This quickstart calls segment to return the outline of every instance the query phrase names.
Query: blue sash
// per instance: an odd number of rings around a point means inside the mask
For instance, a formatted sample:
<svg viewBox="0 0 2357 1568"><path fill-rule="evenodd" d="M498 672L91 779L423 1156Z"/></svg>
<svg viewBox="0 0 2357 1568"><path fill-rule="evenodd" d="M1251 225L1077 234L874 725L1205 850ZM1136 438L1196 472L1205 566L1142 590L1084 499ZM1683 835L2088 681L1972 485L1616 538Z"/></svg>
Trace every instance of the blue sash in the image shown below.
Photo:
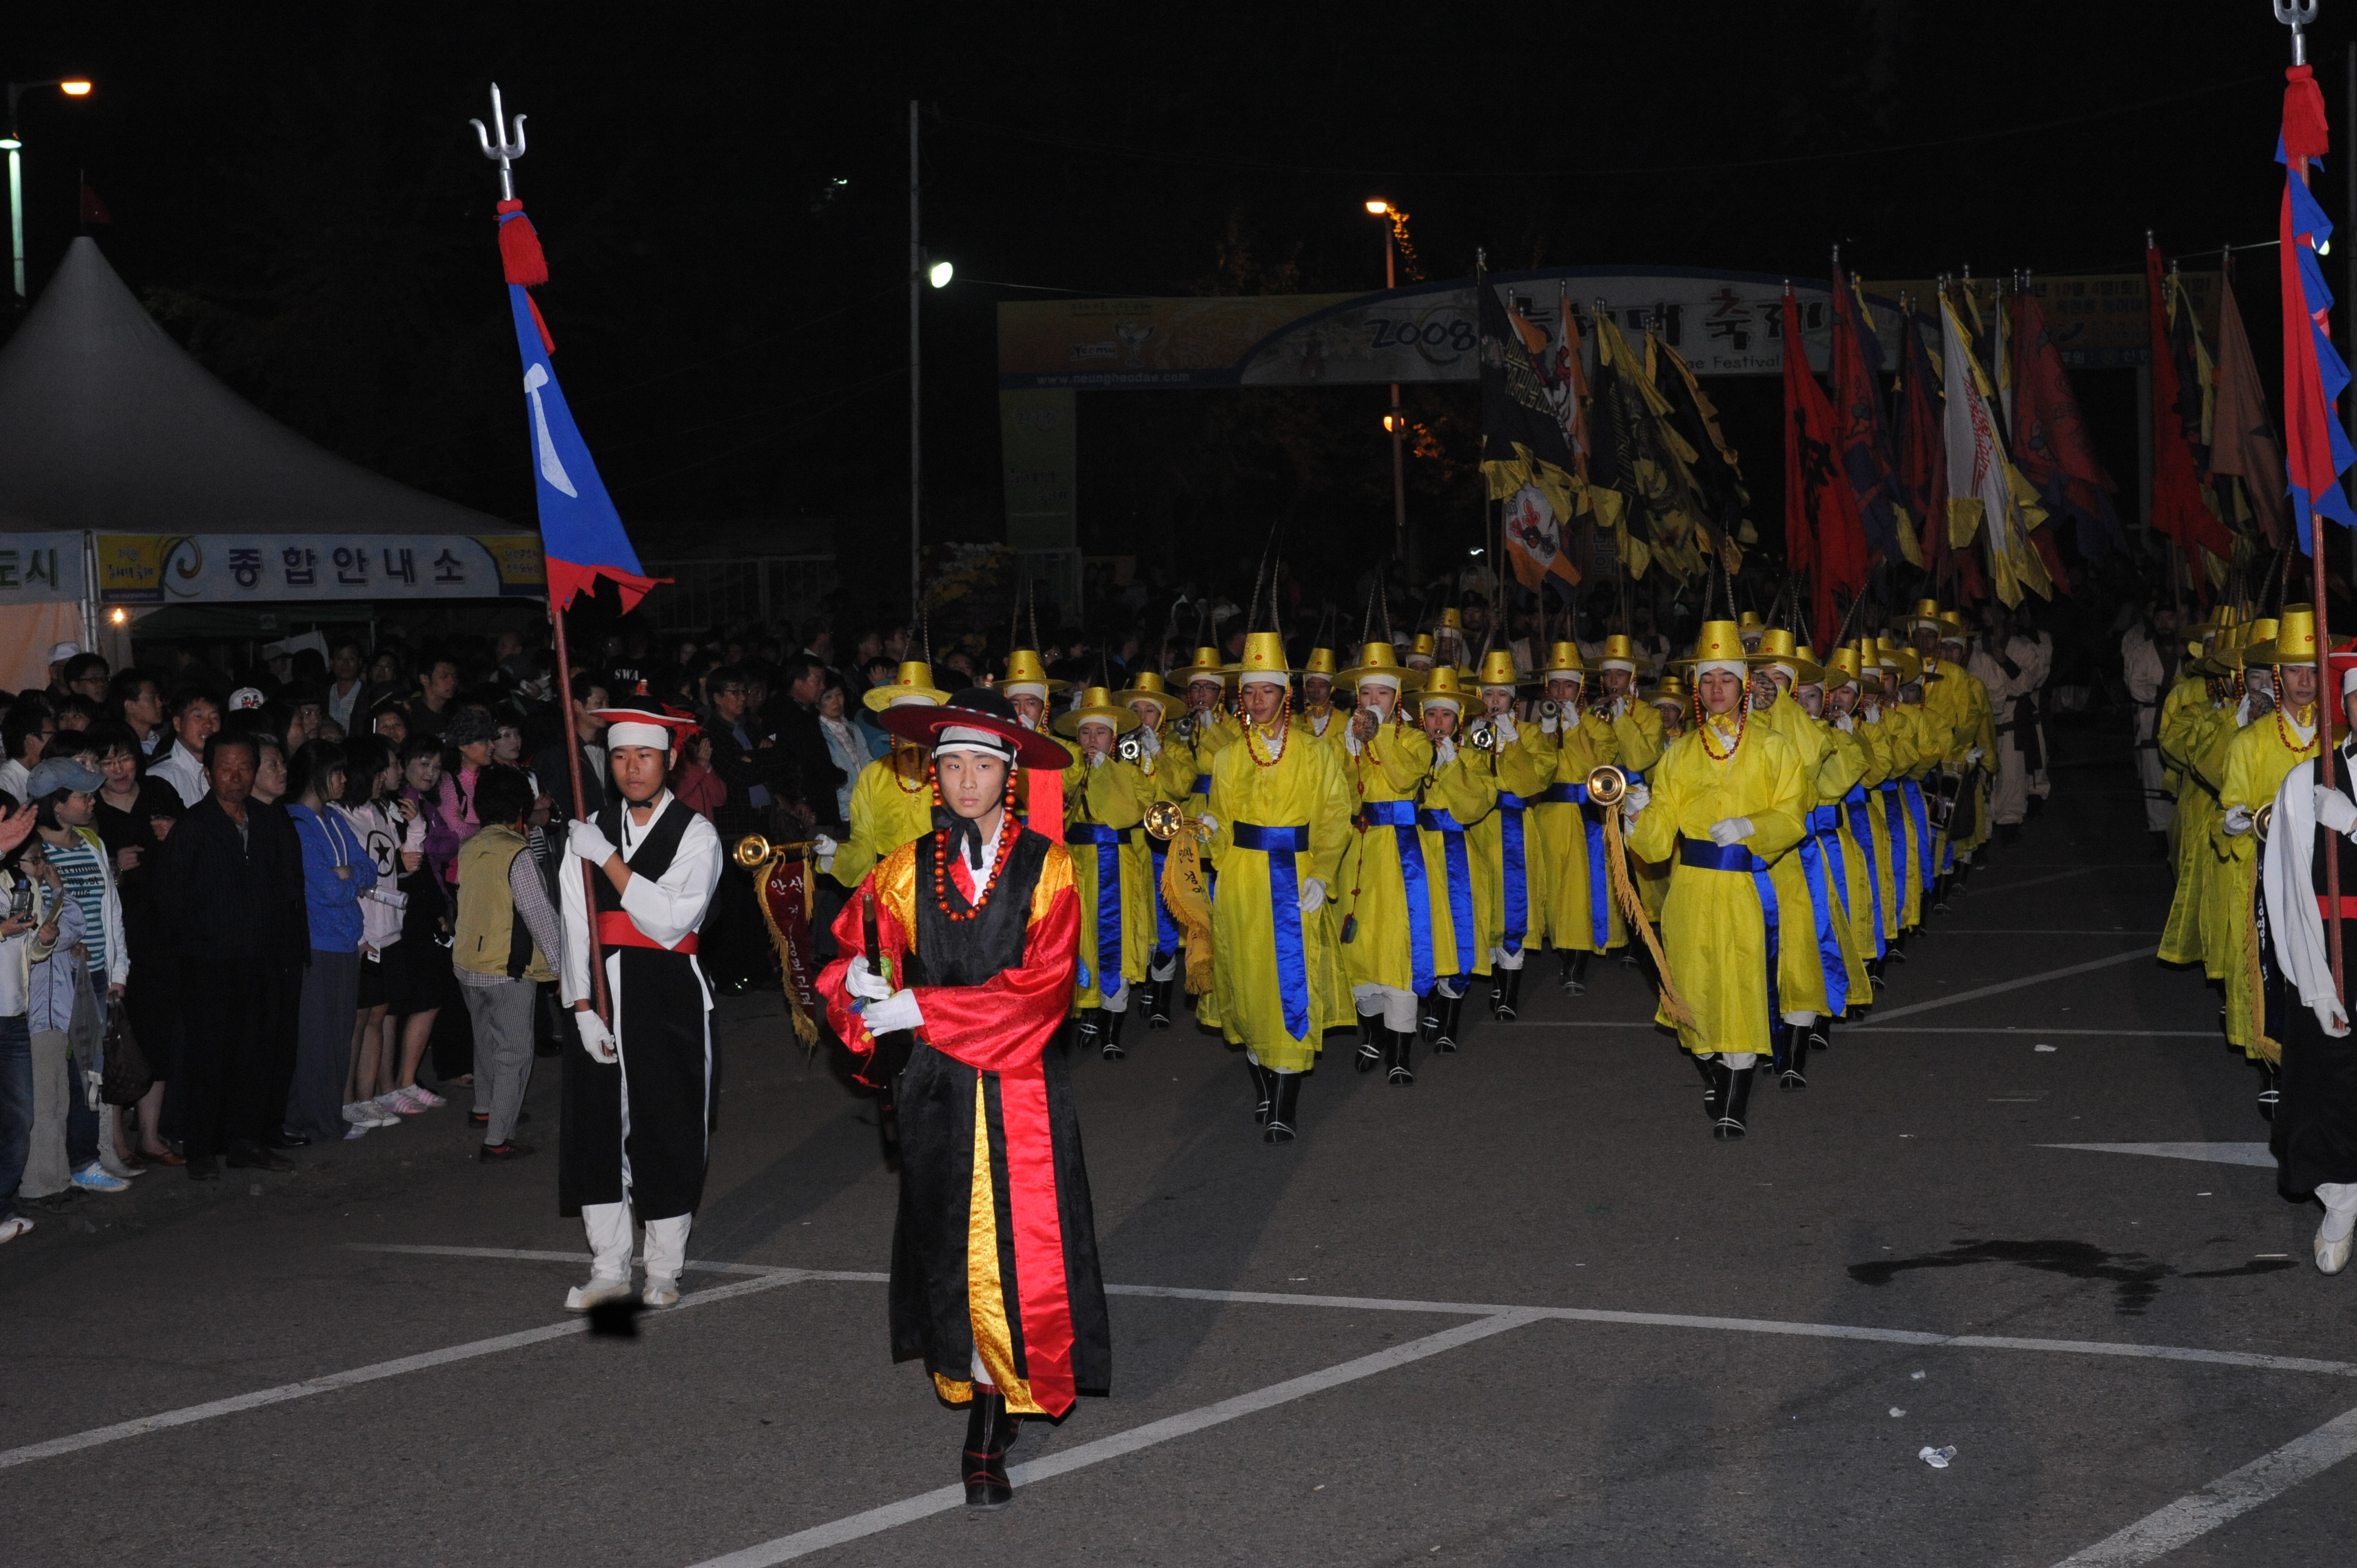
<svg viewBox="0 0 2357 1568"><path fill-rule="evenodd" d="M1883 795L1887 822L1892 847L1893 875L1891 919L1904 927L1904 896L1910 874L1910 853L1907 844L1907 815L1901 786L1897 781L1887 781L1876 788Z"/></svg>
<svg viewBox="0 0 2357 1568"><path fill-rule="evenodd" d="M1816 942L1826 989L1829 1015L1838 1015L1846 1010L1847 998L1846 967L1835 929L1835 908L1828 885L1842 876L1838 840L1832 844L1831 877L1825 843L1816 835L1820 831L1829 834L1835 832L1835 812L1833 807L1817 807L1807 813L1811 832L1801 840L1798 849L1815 913Z"/></svg>
<svg viewBox="0 0 2357 1568"><path fill-rule="evenodd" d="M1528 928L1528 897L1524 814L1531 802L1513 793L1501 789L1498 799L1501 822L1503 906L1502 947L1509 956L1520 953Z"/></svg>
<svg viewBox="0 0 2357 1568"><path fill-rule="evenodd" d="M1416 808L1412 801L1365 801L1361 812L1370 826L1393 826L1402 876L1406 911L1410 928L1412 984L1416 996L1429 995L1435 984L1435 964L1430 927L1429 895L1420 838L1415 828Z"/></svg>
<svg viewBox="0 0 2357 1568"><path fill-rule="evenodd" d="M1280 996L1286 1032L1295 1040L1306 1039L1309 1032L1308 995L1296 856L1309 850L1309 832L1307 826L1265 827L1239 821L1232 829L1234 847L1264 853L1267 858L1270 905Z"/></svg>
<svg viewBox="0 0 2357 1568"><path fill-rule="evenodd" d="M1601 952L1609 946L1609 913L1608 874L1601 810L1589 805L1587 787L1583 784L1555 784L1536 798L1543 803L1575 803L1579 806L1587 841L1590 910L1594 950ZM1638 781L1641 776L1631 773L1631 781Z"/></svg>
<svg viewBox="0 0 2357 1568"><path fill-rule="evenodd" d="M1164 873L1168 855L1168 842L1144 833L1150 855L1157 921L1156 951L1157 956L1176 952L1183 940L1183 933L1168 909L1162 892Z"/></svg>
<svg viewBox="0 0 2357 1568"><path fill-rule="evenodd" d="M1475 973L1474 941L1474 915L1469 857L1465 839L1466 829L1447 811L1422 810L1418 813L1419 827L1443 835L1448 900L1457 950L1458 974L1461 979Z"/></svg>
<svg viewBox="0 0 2357 1568"><path fill-rule="evenodd" d="M1068 845L1096 845L1097 892L1096 978L1101 994L1108 993L1102 983L1108 972L1107 954L1111 954L1110 972L1118 982L1123 963L1122 888L1119 854L1124 836L1123 831L1097 824L1079 823L1068 825L1064 837ZM1085 963L1078 979L1083 989L1092 984Z"/></svg>
<svg viewBox="0 0 2357 1568"><path fill-rule="evenodd" d="M1766 974L1770 1031L1771 1039L1781 1017L1779 974L1780 952L1780 913L1777 897L1767 868L1768 863L1756 856L1742 843L1721 847L1709 840L1679 839L1678 861L1689 867L1750 874L1761 908L1767 950Z"/></svg>
<svg viewBox="0 0 2357 1568"><path fill-rule="evenodd" d="M1852 835L1866 859L1874 920L1874 935L1877 958L1884 956L1883 909L1878 865L1871 840L1866 788L1859 784L1853 787L1844 800Z"/></svg>
<svg viewBox="0 0 2357 1568"><path fill-rule="evenodd" d="M1916 854L1922 890L1931 892L1935 877L1935 850L1929 828L1926 810L1920 784L1912 779L1903 783L1903 794L1914 828Z"/></svg>

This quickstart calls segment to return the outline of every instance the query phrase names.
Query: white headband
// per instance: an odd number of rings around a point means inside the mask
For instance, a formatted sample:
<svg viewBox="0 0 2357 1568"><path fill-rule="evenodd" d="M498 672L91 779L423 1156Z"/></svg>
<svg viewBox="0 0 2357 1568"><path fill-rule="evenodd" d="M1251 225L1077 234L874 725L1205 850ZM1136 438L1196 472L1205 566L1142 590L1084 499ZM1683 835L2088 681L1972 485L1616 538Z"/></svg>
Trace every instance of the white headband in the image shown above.
<svg viewBox="0 0 2357 1568"><path fill-rule="evenodd" d="M1783 671L1791 682L1796 685L1800 682L1797 666L1779 660L1768 666L1769 669Z"/></svg>
<svg viewBox="0 0 2357 1568"><path fill-rule="evenodd" d="M1002 687L1003 693L1010 698L1019 695L1026 695L1045 701L1049 695L1049 688L1044 682L1008 682Z"/></svg>
<svg viewBox="0 0 2357 1568"><path fill-rule="evenodd" d="M963 753L993 756L1012 764L1014 760L1014 743L1007 737L991 730L952 725L940 731L932 749L935 757Z"/></svg>
<svg viewBox="0 0 2357 1568"><path fill-rule="evenodd" d="M606 744L608 749L623 746L641 746L669 752L672 747L672 732L670 727L662 725L630 721L622 721L610 724L606 733Z"/></svg>
<svg viewBox="0 0 2357 1568"><path fill-rule="evenodd" d="M1511 695L1516 692L1517 687L1510 684L1497 683L1483 683L1479 689L1484 693L1501 693Z"/></svg>
<svg viewBox="0 0 2357 1568"><path fill-rule="evenodd" d="M1445 707L1454 714L1461 711L1461 705L1458 697L1446 695L1434 695L1422 698L1422 706L1427 708Z"/></svg>
<svg viewBox="0 0 2357 1568"><path fill-rule="evenodd" d="M1731 674L1740 680L1748 678L1748 667L1742 660L1713 660L1697 662L1693 674L1697 682L1704 675L1713 672L1720 672Z"/></svg>
<svg viewBox="0 0 2357 1568"><path fill-rule="evenodd" d="M1240 684L1260 683L1285 686L1289 686L1289 675L1284 671L1248 670L1241 673Z"/></svg>
<svg viewBox="0 0 2357 1568"><path fill-rule="evenodd" d="M1368 673L1358 678L1357 684L1362 687L1385 687L1396 693L1402 687L1398 676L1389 673Z"/></svg>
<svg viewBox="0 0 2357 1568"><path fill-rule="evenodd" d="M904 693L890 698L888 703L888 707L897 707L916 705L931 706L939 705L932 697L920 693Z"/></svg>
<svg viewBox="0 0 2357 1568"><path fill-rule="evenodd" d="M1632 674L1635 672L1635 666L1632 660L1615 659L1606 659L1601 665L1601 669L1608 671L1616 670Z"/></svg>

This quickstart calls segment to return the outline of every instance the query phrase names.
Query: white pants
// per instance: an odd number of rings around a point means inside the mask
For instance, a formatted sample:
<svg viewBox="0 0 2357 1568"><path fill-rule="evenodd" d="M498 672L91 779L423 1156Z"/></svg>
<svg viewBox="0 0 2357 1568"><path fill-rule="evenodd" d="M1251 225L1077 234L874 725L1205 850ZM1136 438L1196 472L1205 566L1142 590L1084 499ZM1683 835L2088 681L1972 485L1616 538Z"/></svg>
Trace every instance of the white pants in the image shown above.
<svg viewBox="0 0 2357 1568"><path fill-rule="evenodd" d="M1420 1018L1418 999L1407 991L1372 983L1361 983L1352 988L1357 1013L1362 1016L1381 1016L1384 1027L1397 1031L1413 1033L1418 1028Z"/></svg>
<svg viewBox="0 0 2357 1568"><path fill-rule="evenodd" d="M631 1276L633 1219L628 1198L620 1202L583 1206L582 1218L594 1257L593 1280L627 1282ZM694 1217L679 1216L646 1222L645 1262L648 1277L676 1280L683 1266L686 1244Z"/></svg>

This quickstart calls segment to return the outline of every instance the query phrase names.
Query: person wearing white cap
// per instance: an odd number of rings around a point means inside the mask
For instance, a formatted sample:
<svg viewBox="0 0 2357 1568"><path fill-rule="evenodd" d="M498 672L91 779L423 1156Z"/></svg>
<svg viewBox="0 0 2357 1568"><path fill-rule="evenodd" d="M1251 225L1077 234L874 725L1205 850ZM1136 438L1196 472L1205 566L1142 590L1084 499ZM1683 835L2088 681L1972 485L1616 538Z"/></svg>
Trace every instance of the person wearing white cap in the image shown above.
<svg viewBox="0 0 2357 1568"><path fill-rule="evenodd" d="M85 651L79 643L71 640L65 640L53 644L48 654L48 691L52 697L62 696L69 691L64 680L64 667Z"/></svg>
<svg viewBox="0 0 2357 1568"><path fill-rule="evenodd" d="M706 1171L716 1080L708 988L697 960L698 934L718 884L724 851L712 825L667 789L666 778L674 743L696 724L640 693L602 711L613 796L594 818L568 826L568 861L558 877L563 921L561 997L573 1011L584 1054L565 1056L559 1178L559 1211L581 1216L595 1256L590 1280L568 1293L567 1307L580 1312L630 1294L634 1215L646 1225L644 1305L672 1305ZM591 868L611 1024L593 1008L589 971L592 917L578 861Z"/></svg>

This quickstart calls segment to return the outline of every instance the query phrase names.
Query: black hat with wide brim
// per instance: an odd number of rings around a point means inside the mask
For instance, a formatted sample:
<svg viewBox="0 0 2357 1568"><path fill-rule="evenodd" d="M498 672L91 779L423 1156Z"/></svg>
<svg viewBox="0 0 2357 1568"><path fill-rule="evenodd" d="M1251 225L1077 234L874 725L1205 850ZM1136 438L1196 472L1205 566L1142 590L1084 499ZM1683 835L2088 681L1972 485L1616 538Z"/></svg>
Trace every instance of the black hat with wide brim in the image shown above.
<svg viewBox="0 0 2357 1568"><path fill-rule="evenodd" d="M951 728L977 729L1001 736L1009 742L1017 761L1030 768L1060 770L1071 763L1071 754L1053 737L1024 727L1011 703L1000 693L985 688L969 688L957 692L942 706L907 706L889 708L877 715L877 722L891 734L930 747L938 745L942 732Z"/></svg>

